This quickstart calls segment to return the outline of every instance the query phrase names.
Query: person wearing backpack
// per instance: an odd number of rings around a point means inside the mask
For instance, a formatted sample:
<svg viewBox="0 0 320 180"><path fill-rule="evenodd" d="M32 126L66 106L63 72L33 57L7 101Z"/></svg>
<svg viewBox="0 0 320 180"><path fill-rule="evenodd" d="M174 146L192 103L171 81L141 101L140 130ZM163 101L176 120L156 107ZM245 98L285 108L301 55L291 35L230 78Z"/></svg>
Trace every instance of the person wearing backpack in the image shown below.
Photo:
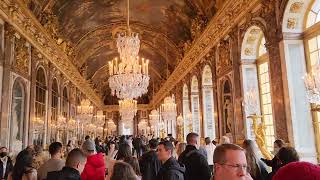
<svg viewBox="0 0 320 180"><path fill-rule="evenodd" d="M187 136L186 141L187 139L187 145L185 151L181 153L181 154L178 159L179 162L185 165L186 169L186 172L184 176L185 180L208 180L211 178L211 174L212 170L210 168L206 159L202 153L198 150L199 144L199 135L196 133L189 133Z"/></svg>

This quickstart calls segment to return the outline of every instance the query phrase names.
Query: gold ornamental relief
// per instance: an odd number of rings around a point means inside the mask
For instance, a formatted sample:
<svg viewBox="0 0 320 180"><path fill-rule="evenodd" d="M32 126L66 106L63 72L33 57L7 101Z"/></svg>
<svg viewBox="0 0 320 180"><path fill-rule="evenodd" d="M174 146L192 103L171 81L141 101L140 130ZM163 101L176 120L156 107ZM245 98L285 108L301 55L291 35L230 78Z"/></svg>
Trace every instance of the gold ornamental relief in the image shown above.
<svg viewBox="0 0 320 180"><path fill-rule="evenodd" d="M16 71L22 74L27 75L29 74L29 60L30 56L29 55L28 48L26 45L26 41L22 39L16 39L15 44L15 49L14 54L15 52L15 58L13 62L13 66Z"/></svg>
<svg viewBox="0 0 320 180"><path fill-rule="evenodd" d="M230 42L228 41L223 41L220 43L219 50L219 58L216 63L216 70L218 75L220 75L227 70L232 66L232 62L230 56Z"/></svg>

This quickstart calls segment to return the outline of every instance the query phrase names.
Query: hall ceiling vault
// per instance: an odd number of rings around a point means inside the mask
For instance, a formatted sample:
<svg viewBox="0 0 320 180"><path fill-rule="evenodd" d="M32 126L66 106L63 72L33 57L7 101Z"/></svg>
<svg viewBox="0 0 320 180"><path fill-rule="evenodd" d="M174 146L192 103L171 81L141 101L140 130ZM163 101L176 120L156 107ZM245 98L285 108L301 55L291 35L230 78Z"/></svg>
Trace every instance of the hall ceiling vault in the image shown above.
<svg viewBox="0 0 320 180"><path fill-rule="evenodd" d="M114 107L118 100L112 96L108 84L108 62L118 55L115 41L117 33L125 30L126 6L126 0L103 0L99 1L93 0L2 0L0 4L0 13L28 39L36 47L84 93L100 108ZM137 101L142 104L150 104L144 107L151 108L159 103L192 68L224 37L237 22L257 4L259 0L240 0L234 1L228 0L221 4L222 0L213 1L209 0L165 0L161 1L145 0L132 0L130 6L130 20L132 30L140 34L141 46L139 56L150 59L150 78L149 92ZM16 13L16 16L7 16L11 13Z"/></svg>
<svg viewBox="0 0 320 180"><path fill-rule="evenodd" d="M110 89L108 83L108 70L107 65L109 61L118 56L115 40L118 33L126 30L126 0L24 0L24 2L38 20L61 45L70 58L73 64L103 100L105 105L110 105L117 104L117 98L111 96ZM190 47L191 42L198 36L205 26L208 21L216 12L215 1L209 0L130 0L130 26L133 31L138 33L141 41L141 46L139 56L150 59L150 83L147 94L138 99L138 103L148 104L152 98L154 92L158 91L183 57L187 47Z"/></svg>

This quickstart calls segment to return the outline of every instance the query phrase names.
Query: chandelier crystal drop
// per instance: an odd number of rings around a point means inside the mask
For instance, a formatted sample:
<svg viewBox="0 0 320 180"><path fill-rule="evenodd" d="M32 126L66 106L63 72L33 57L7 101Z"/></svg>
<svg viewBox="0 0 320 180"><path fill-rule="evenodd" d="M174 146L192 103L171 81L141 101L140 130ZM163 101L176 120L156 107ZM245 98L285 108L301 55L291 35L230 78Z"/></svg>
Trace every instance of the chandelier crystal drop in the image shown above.
<svg viewBox="0 0 320 180"><path fill-rule="evenodd" d="M311 72L305 75L304 80L306 88L307 94L307 98L310 103L313 103L317 105L320 105L320 65L314 65L312 68Z"/></svg>
<svg viewBox="0 0 320 180"><path fill-rule="evenodd" d="M137 101L135 100L129 99L125 99L127 100L120 100L119 103L119 110L121 118L124 123L132 121L137 111Z"/></svg>

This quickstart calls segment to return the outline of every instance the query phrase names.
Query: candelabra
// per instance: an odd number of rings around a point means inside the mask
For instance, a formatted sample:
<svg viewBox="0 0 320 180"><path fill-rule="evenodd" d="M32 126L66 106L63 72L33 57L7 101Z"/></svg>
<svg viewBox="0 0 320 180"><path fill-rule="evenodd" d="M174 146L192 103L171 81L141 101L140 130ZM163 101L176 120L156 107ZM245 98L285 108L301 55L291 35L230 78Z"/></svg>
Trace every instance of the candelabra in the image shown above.
<svg viewBox="0 0 320 180"><path fill-rule="evenodd" d="M307 94L307 98L308 100L312 105L312 111L316 111L319 112L320 110L320 65L314 65L311 69L311 70L312 71L305 75L304 80Z"/></svg>
<svg viewBox="0 0 320 180"><path fill-rule="evenodd" d="M177 118L178 132L178 140L179 142L183 142L183 137L184 139L183 134L183 128L184 122L183 122L184 120L182 115L180 114Z"/></svg>

